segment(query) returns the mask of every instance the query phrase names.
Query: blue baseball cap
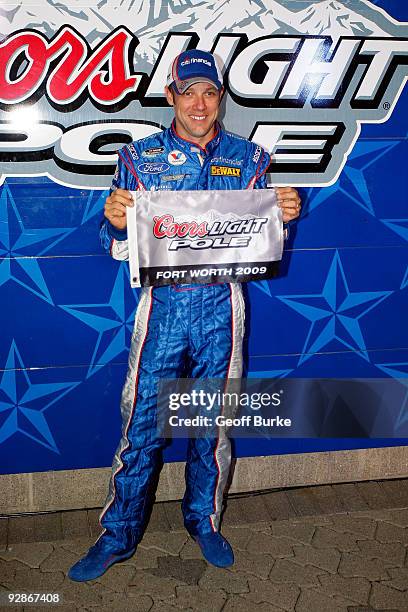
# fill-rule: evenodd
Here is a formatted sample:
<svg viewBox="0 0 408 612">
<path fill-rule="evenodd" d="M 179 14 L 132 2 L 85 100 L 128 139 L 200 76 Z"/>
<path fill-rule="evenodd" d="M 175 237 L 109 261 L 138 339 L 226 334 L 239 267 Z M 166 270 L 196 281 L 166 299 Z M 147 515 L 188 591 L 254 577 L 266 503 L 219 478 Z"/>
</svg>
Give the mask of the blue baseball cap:
<svg viewBox="0 0 408 612">
<path fill-rule="evenodd" d="M 197 49 L 191 49 L 183 52 L 176 57 L 170 66 L 167 78 L 167 85 L 173 87 L 178 94 L 182 94 L 192 85 L 199 82 L 207 82 L 212 84 L 220 91 L 222 87 L 222 75 L 216 60 L 211 53 Z"/>
</svg>

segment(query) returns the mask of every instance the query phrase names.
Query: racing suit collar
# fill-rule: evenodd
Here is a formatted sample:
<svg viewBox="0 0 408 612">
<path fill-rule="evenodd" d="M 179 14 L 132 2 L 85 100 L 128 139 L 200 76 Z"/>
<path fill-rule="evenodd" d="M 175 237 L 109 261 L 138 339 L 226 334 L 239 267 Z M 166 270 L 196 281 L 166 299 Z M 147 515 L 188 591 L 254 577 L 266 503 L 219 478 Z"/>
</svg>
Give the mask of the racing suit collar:
<svg viewBox="0 0 408 612">
<path fill-rule="evenodd" d="M 219 143 L 222 135 L 222 131 L 218 122 L 215 123 L 215 134 L 213 138 L 208 142 L 205 148 L 196 143 L 183 138 L 178 134 L 176 130 L 175 119 L 173 119 L 170 129 L 171 135 L 178 145 L 179 146 L 190 151 L 194 148 L 198 149 L 206 154 L 211 153 L 214 149 Z"/>
</svg>

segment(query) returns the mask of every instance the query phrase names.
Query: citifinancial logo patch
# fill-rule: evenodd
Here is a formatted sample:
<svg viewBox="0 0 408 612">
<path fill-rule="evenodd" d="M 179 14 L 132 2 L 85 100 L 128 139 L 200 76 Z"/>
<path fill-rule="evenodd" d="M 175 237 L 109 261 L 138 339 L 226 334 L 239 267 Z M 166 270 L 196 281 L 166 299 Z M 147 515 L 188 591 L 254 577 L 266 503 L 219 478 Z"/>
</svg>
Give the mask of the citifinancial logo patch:
<svg viewBox="0 0 408 612">
<path fill-rule="evenodd" d="M 241 168 L 236 168 L 225 166 L 221 166 L 211 165 L 210 168 L 210 175 L 213 176 L 218 176 L 235 177 L 239 178 L 241 175 Z"/>
</svg>

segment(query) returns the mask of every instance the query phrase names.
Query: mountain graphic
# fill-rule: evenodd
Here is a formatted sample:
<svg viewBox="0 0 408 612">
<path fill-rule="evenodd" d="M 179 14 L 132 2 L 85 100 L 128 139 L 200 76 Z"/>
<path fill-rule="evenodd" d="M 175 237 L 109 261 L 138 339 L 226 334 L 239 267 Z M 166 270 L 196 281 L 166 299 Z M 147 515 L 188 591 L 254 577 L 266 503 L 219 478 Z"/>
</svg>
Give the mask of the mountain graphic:
<svg viewBox="0 0 408 612">
<path fill-rule="evenodd" d="M 68 24 L 76 28 L 92 44 L 97 43 L 118 26 L 125 25 L 140 39 L 135 56 L 148 66 L 153 65 L 170 31 L 195 32 L 200 36 L 200 48 L 209 49 L 220 32 L 231 33 L 245 33 L 250 40 L 267 35 L 310 34 L 331 36 L 335 40 L 344 35 L 367 35 L 388 36 L 392 35 L 366 16 L 350 9 L 350 1 L 328 0 L 310 2 L 306 8 L 291 10 L 276 0 L 122 0 L 120 4 L 109 0 L 101 0 L 93 6 L 84 6 L 83 0 L 58 1 L 54 0 L 37 0 L 35 5 L 11 4 L 0 8 L 0 32 L 3 37 L 19 29 L 31 28 L 50 36 L 62 26 Z M 361 0 L 356 0 L 356 6 L 361 4 Z"/>
<path fill-rule="evenodd" d="M 297 24 L 298 30 L 306 34 L 329 35 L 335 38 L 348 35 L 363 36 L 375 35 L 378 36 L 387 36 L 387 33 L 382 30 L 378 25 L 366 18 L 351 10 L 342 3 L 336 0 L 325 0 L 325 1 L 314 3 L 307 8 L 296 14 Z"/>
</svg>

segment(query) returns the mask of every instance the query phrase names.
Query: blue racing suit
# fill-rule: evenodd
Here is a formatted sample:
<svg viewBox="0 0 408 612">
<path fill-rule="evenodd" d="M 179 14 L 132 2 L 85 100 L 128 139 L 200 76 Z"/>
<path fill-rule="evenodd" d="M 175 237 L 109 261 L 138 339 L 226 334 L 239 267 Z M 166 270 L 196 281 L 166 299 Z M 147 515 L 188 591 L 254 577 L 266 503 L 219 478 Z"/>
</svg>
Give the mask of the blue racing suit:
<svg viewBox="0 0 408 612">
<path fill-rule="evenodd" d="M 164 440 L 156 434 L 156 411 L 157 381 L 161 378 L 240 378 L 242 371 L 242 342 L 244 331 L 244 304 L 240 284 L 176 285 L 142 289 L 136 315 L 130 350 L 128 370 L 121 400 L 122 436 L 114 457 L 108 497 L 100 518 L 103 529 L 101 536 L 115 553 L 131 550 L 141 540 L 154 493 Z M 259 146 L 243 138 L 224 131 L 218 126 L 214 138 L 203 148 L 180 137 L 173 125 L 164 131 L 127 145 L 121 149 L 112 187 L 133 190 L 204 190 L 211 189 L 230 190 L 266 187 L 266 173 L 271 157 Z M 185 525 L 192 536 L 218 530 L 224 491 L 230 467 L 230 443 L 224 432 L 220 430 L 218 438 L 190 438 L 185 472 L 186 489 L 182 505 Z M 101 227 L 101 244 L 115 259 L 124 260 L 128 258 L 126 231 L 118 231 L 105 219 Z"/>
</svg>

